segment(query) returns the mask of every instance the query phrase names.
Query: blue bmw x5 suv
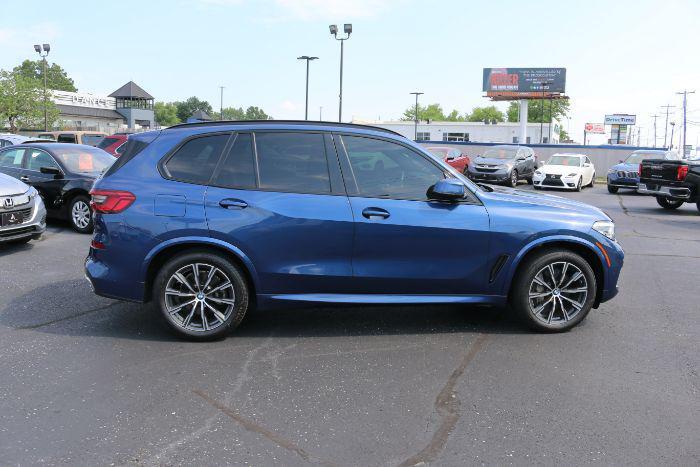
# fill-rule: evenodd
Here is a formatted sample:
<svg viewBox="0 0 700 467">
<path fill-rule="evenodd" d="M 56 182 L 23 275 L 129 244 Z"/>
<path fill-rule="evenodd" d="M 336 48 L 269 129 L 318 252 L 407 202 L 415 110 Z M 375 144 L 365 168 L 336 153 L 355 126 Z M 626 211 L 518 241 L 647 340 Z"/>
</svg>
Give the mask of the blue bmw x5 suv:
<svg viewBox="0 0 700 467">
<path fill-rule="evenodd" d="M 220 337 L 240 323 L 250 306 L 266 309 L 300 303 L 407 304 L 444 303 L 510 305 L 528 325 L 544 331 L 564 331 L 580 323 L 591 309 L 615 296 L 624 253 L 615 239 L 613 221 L 598 208 L 562 198 L 476 184 L 410 141 L 391 131 L 367 126 L 318 122 L 265 121 L 186 124 L 130 136 L 126 151 L 92 188 L 95 232 L 85 266 L 87 277 L 98 295 L 140 302 L 154 301 L 166 323 L 181 336 L 199 340 Z"/>
</svg>

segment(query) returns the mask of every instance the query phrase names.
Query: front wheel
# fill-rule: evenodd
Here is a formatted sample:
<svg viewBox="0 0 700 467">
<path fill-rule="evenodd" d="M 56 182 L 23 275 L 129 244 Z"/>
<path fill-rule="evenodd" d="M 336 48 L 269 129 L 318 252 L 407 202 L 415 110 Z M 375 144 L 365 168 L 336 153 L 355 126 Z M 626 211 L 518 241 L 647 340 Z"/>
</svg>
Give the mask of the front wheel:
<svg viewBox="0 0 700 467">
<path fill-rule="evenodd" d="M 618 187 L 612 186 L 608 184 L 607 187 L 608 192 L 614 194 L 618 192 Z"/>
<path fill-rule="evenodd" d="M 158 303 L 161 314 L 167 324 L 178 336 L 197 341 L 211 340 L 223 337 L 243 320 L 249 305 L 249 293 L 247 283 L 240 269 L 221 255 L 205 251 L 193 251 L 176 257 L 167 262 L 159 271 L 154 281 L 153 294 L 154 302 Z"/>
<path fill-rule="evenodd" d="M 671 200 L 665 197 L 656 197 L 657 203 L 663 208 L 669 210 L 674 210 L 679 208 L 683 203 L 683 201 L 679 200 Z"/>
<path fill-rule="evenodd" d="M 549 250 L 529 260 L 524 264 L 516 277 L 510 298 L 511 304 L 518 315 L 526 324 L 535 329 L 548 332 L 559 332 L 569 330 L 581 322 L 588 314 L 594 303 L 597 290 L 597 284 L 593 270 L 586 260 L 577 254 L 566 250 L 555 251 Z"/>
<path fill-rule="evenodd" d="M 590 183 L 589 182 L 588 187 L 594 187 L 596 176 L 596 175 L 597 174 L 593 173 Z"/>
<path fill-rule="evenodd" d="M 69 207 L 69 220 L 73 229 L 80 233 L 91 233 L 93 229 L 93 223 L 92 212 L 89 203 L 89 197 L 82 195 L 78 195 L 71 200 Z"/>
<path fill-rule="evenodd" d="M 579 179 L 575 190 L 578 192 L 582 191 L 582 175 Z"/>
<path fill-rule="evenodd" d="M 516 169 L 513 169 L 510 175 L 509 186 L 513 188 L 517 187 L 519 178 L 518 177 L 518 173 Z"/>
</svg>

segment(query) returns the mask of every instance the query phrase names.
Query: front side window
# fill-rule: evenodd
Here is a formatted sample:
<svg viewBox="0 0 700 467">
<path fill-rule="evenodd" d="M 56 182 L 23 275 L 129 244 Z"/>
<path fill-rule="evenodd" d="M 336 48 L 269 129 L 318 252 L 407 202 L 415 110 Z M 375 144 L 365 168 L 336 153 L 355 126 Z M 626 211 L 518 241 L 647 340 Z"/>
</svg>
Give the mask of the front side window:
<svg viewBox="0 0 700 467">
<path fill-rule="evenodd" d="M 289 133 L 263 132 L 255 134 L 259 175 L 259 187 L 263 189 L 288 192 L 307 193 L 331 193 L 330 180 L 323 136 L 319 133 Z"/>
<path fill-rule="evenodd" d="M 362 137 L 350 136 L 342 137 L 357 184 L 360 196 L 367 197 L 385 197 L 397 199 L 420 200 L 425 200 L 428 188 L 444 177 L 444 172 L 440 168 L 417 153 L 401 145 L 386 141 Z"/>
<path fill-rule="evenodd" d="M 40 171 L 41 167 L 59 168 L 54 159 L 47 153 L 43 151 L 35 149 L 31 149 L 29 152 L 29 156 L 27 160 L 27 170 Z"/>
<path fill-rule="evenodd" d="M 192 139 L 183 144 L 168 160 L 164 166 L 166 174 L 171 178 L 181 181 L 198 184 L 205 184 L 210 180 L 220 156 L 229 138 L 229 134 L 219 134 Z"/>
<path fill-rule="evenodd" d="M 219 186 L 233 188 L 256 188 L 256 180 L 252 136 L 248 133 L 242 133 L 237 136 L 231 149 L 225 158 L 218 173 L 215 178 L 213 184 Z"/>
<path fill-rule="evenodd" d="M 10 149 L 0 153 L 0 166 L 3 167 L 17 168 L 21 168 L 22 164 L 22 160 L 24 155 L 25 149 L 21 148 L 19 149 Z"/>
</svg>

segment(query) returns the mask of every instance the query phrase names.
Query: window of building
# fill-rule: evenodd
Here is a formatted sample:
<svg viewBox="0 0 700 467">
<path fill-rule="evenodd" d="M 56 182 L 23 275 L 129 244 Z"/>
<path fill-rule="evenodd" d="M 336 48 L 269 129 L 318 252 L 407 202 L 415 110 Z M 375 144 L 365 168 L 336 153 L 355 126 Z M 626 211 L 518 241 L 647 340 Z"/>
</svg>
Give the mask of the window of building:
<svg viewBox="0 0 700 467">
<path fill-rule="evenodd" d="M 443 171 L 438 167 L 419 154 L 401 145 L 381 140 L 362 137 L 348 136 L 342 136 L 343 140 L 357 184 L 360 196 L 367 197 L 384 197 L 397 199 L 418 200 L 425 200 L 428 188 L 444 177 Z"/>
<path fill-rule="evenodd" d="M 330 181 L 323 137 L 321 133 L 291 133 L 264 132 L 255 134 L 259 175 L 259 187 L 263 189 L 301 193 L 330 193 Z"/>
<path fill-rule="evenodd" d="M 447 133 L 443 133 L 443 141 L 454 142 L 465 142 L 469 141 L 469 134 L 467 133 L 463 133 L 449 132 Z"/>
<path fill-rule="evenodd" d="M 512 143 L 517 144 L 519 139 L 517 136 L 513 136 L 515 137 L 512 137 Z"/>
<path fill-rule="evenodd" d="M 0 153 L 0 166 L 4 167 L 17 168 L 21 168 L 23 158 L 25 150 L 23 147 L 19 149 L 10 149 Z"/>
<path fill-rule="evenodd" d="M 221 154 L 229 138 L 229 134 L 221 134 L 202 137 L 190 140 L 180 147 L 174 155 L 169 158 L 164 167 L 167 175 L 176 180 L 198 184 L 204 184 L 208 182 L 212 175 Z"/>
<path fill-rule="evenodd" d="M 213 183 L 218 186 L 234 188 L 256 188 L 256 182 L 254 157 L 251 133 L 239 133 L 234 144 L 224 160 L 218 173 L 215 178 Z"/>
<path fill-rule="evenodd" d="M 430 141 L 431 136 L 430 133 L 431 132 L 417 132 L 416 137 L 416 141 Z"/>
<path fill-rule="evenodd" d="M 548 137 L 544 136 L 543 139 L 543 144 L 547 144 L 548 142 Z"/>
</svg>

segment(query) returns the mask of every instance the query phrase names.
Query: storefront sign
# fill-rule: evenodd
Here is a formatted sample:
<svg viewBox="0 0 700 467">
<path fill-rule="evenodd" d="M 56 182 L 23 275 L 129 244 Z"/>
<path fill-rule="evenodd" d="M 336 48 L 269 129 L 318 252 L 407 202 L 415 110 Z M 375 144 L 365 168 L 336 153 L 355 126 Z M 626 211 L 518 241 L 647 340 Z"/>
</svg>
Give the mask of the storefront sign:
<svg viewBox="0 0 700 467">
<path fill-rule="evenodd" d="M 612 114 L 606 115 L 604 121 L 605 125 L 636 125 L 636 115 L 622 114 Z"/>
<path fill-rule="evenodd" d="M 68 105 L 91 108 L 108 109 L 116 109 L 116 101 L 114 98 L 84 93 L 77 93 L 61 91 L 51 91 L 52 95 L 52 101 L 57 104 Z"/>
<path fill-rule="evenodd" d="M 606 133 L 605 129 L 605 125 L 602 123 L 586 123 L 584 128 L 587 133 L 594 134 L 604 134 Z"/>
</svg>

